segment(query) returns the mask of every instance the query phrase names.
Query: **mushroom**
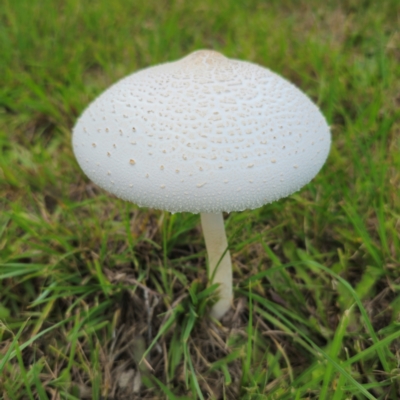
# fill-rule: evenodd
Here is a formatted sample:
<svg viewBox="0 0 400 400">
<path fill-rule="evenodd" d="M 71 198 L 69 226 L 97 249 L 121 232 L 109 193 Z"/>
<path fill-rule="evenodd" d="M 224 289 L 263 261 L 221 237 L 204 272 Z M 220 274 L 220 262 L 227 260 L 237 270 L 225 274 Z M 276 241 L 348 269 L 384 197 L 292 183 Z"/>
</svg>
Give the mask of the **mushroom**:
<svg viewBox="0 0 400 400">
<path fill-rule="evenodd" d="M 199 50 L 179 60 L 144 69 L 117 82 L 91 103 L 78 120 L 73 130 L 73 150 L 80 166 L 92 181 L 118 197 L 139 205 L 175 212 L 201 213 L 201 220 L 209 261 L 209 274 L 219 286 L 219 299 L 212 308 L 211 315 L 219 320 L 229 310 L 232 300 L 232 270 L 222 213 L 256 208 L 284 197 L 298 190 L 316 175 L 326 160 L 330 147 L 330 131 L 326 121 L 316 105 L 296 87 L 270 70 L 249 62 L 229 59 L 215 51 Z"/>
</svg>

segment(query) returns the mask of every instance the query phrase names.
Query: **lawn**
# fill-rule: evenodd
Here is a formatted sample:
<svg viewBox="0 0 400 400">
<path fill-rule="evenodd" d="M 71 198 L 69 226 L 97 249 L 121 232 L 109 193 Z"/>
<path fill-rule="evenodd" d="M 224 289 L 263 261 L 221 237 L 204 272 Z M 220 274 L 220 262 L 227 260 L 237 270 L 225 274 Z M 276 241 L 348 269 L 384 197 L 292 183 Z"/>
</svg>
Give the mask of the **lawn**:
<svg viewBox="0 0 400 400">
<path fill-rule="evenodd" d="M 6 400 L 25 399 L 277 399 L 281 400 L 308 399 L 400 399 L 400 4 L 398 0 L 369 1 L 365 0 L 322 1 L 314 0 L 230 0 L 154 1 L 2 0 L 0 11 L 0 397 Z M 301 190 L 287 198 L 251 211 L 224 214 L 234 272 L 234 307 L 220 323 L 208 317 L 214 290 L 207 278 L 205 247 L 198 214 L 175 214 L 139 207 L 114 197 L 90 182 L 79 168 L 72 151 L 71 130 L 82 111 L 98 95 L 117 80 L 144 67 L 181 58 L 191 52 L 203 48 L 216 50 L 228 57 L 247 60 L 269 68 L 294 83 L 318 105 L 331 127 L 332 145 L 327 162 L 315 179 Z"/>
</svg>

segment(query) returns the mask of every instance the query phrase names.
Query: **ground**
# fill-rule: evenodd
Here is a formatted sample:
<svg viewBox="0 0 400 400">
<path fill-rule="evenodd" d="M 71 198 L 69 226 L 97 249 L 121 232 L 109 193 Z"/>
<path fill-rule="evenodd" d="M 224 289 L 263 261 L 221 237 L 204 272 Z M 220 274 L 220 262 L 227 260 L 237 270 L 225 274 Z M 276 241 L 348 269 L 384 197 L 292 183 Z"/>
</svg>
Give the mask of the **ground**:
<svg viewBox="0 0 400 400">
<path fill-rule="evenodd" d="M 0 390 L 4 399 L 324 399 L 400 399 L 400 291 L 400 59 L 399 4 L 397 0 L 374 2 L 358 0 L 328 1 L 238 1 L 230 0 L 84 2 L 76 0 L 3 0 L 0 14 Z M 169 213 L 138 207 L 111 196 L 89 181 L 76 163 L 71 146 L 71 130 L 82 110 L 99 94 L 118 79 L 143 67 L 177 59 L 199 48 L 211 48 L 228 56 L 264 65 L 296 84 L 318 104 L 331 127 L 333 145 L 325 166 L 311 183 L 290 197 L 255 210 L 224 215 L 234 268 L 234 307 L 220 323 L 208 317 L 214 289 L 207 280 L 205 249 L 198 215 Z"/>
</svg>

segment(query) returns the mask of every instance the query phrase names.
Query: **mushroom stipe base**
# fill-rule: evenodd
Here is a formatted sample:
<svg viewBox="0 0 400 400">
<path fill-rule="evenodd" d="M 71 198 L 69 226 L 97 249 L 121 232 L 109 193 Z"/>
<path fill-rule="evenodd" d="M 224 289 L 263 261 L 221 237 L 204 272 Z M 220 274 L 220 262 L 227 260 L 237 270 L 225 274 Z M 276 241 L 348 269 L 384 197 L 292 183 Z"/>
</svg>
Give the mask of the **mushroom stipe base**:
<svg viewBox="0 0 400 400">
<path fill-rule="evenodd" d="M 208 255 L 209 271 L 209 275 L 212 282 L 220 284 L 218 291 L 218 300 L 213 306 L 210 316 L 220 320 L 226 312 L 230 309 L 233 297 L 232 290 L 232 270 L 231 257 L 228 248 L 228 244 L 226 236 L 223 217 L 222 213 L 201 213 L 201 223 L 207 251 Z"/>
</svg>

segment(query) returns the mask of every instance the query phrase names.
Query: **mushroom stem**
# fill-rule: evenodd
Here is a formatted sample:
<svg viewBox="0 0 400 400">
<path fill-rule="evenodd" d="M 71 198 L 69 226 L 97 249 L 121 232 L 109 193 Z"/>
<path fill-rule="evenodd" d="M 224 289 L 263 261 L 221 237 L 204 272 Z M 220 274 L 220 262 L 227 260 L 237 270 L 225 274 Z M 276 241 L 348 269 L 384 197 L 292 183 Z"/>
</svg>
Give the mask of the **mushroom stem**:
<svg viewBox="0 0 400 400">
<path fill-rule="evenodd" d="M 219 298 L 211 310 L 211 316 L 217 319 L 221 319 L 230 308 L 233 296 L 232 291 L 232 267 L 230 254 L 227 241 L 222 213 L 201 213 L 201 221 L 209 262 L 209 273 L 213 283 L 219 283 L 220 285 L 218 290 Z"/>
</svg>

